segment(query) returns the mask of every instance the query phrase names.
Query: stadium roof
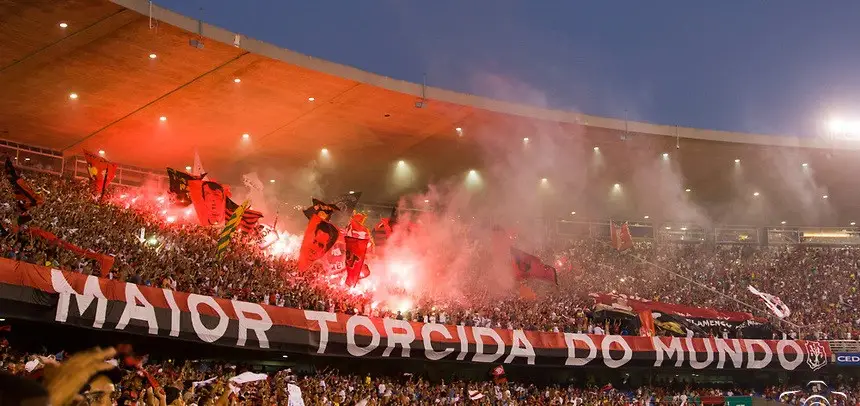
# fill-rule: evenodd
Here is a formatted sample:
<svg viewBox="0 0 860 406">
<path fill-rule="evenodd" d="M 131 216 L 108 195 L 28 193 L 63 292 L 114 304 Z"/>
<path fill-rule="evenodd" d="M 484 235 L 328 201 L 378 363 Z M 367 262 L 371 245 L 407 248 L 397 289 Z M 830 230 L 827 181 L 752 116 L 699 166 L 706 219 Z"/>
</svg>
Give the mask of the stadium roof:
<svg viewBox="0 0 860 406">
<path fill-rule="evenodd" d="M 571 158 L 584 159 L 598 145 L 606 168 L 589 175 L 588 186 L 559 211 L 576 210 L 585 215 L 672 215 L 659 201 L 622 205 L 613 213 L 605 211 L 607 190 L 615 183 L 633 184 L 667 152 L 679 174 L 678 184 L 693 189 L 695 202 L 716 207 L 713 218 L 736 210 L 754 190 L 769 198 L 772 207 L 766 220 L 755 214 L 749 220 L 844 224 L 855 215 L 860 219 L 860 191 L 851 175 L 858 173 L 857 146 L 846 141 L 722 132 L 625 121 L 509 103 L 401 81 L 309 57 L 185 17 L 142 0 L 5 0 L 0 5 L 0 89 L 0 138 L 75 154 L 85 149 L 105 151 L 110 160 L 148 168 L 189 166 L 196 148 L 209 171 L 231 180 L 252 169 L 267 168 L 268 172 L 288 172 L 317 160 L 328 190 L 362 190 L 376 200 L 392 199 L 404 191 L 379 180 L 389 177 L 394 162 L 405 159 L 414 170 L 413 188 L 485 165 L 488 158 L 476 139 L 520 144 L 525 136 L 533 143 L 554 142 L 571 149 Z M 741 159 L 744 165 L 743 182 L 738 181 L 734 160 Z M 318 159 L 324 147 L 330 152 L 330 162 Z M 647 197 L 649 190 L 639 190 L 638 197 Z"/>
</svg>

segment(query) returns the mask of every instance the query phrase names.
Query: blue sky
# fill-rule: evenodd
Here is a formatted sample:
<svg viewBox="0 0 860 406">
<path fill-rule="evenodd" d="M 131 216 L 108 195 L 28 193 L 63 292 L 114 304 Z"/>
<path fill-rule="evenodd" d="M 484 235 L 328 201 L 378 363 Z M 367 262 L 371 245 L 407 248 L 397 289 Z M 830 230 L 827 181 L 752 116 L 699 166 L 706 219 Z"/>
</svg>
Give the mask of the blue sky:
<svg viewBox="0 0 860 406">
<path fill-rule="evenodd" d="M 154 0 L 157 4 L 215 25 L 309 55 L 399 79 L 420 82 L 426 72 L 428 85 L 518 102 L 597 115 L 666 124 L 735 131 L 804 136 L 821 136 L 822 122 L 832 116 L 860 119 L 860 2 L 845 0 L 821 1 L 791 0 L 767 1 L 742 0 L 578 1 L 445 0 L 421 1 Z"/>
</svg>

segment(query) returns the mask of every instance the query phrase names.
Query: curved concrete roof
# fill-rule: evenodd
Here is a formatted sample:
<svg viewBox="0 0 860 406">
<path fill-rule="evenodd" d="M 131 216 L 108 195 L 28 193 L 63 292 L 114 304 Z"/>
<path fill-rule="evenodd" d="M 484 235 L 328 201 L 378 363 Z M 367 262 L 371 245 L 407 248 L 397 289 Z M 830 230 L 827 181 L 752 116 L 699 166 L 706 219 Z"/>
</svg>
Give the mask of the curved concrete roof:
<svg viewBox="0 0 860 406">
<path fill-rule="evenodd" d="M 770 222 L 783 219 L 814 223 L 841 223 L 856 214 L 860 220 L 860 192 L 849 175 L 860 170 L 855 143 L 819 139 L 722 132 L 625 121 L 509 103 L 388 78 L 290 51 L 186 17 L 141 0 L 6 0 L 0 8 L 0 80 L 0 138 L 74 154 L 84 149 L 105 150 L 111 160 L 142 167 L 187 166 L 197 148 L 208 169 L 229 179 L 254 168 L 273 178 L 318 159 L 321 147 L 330 150 L 334 163 L 316 160 L 326 191 L 363 190 L 370 199 L 390 200 L 410 189 L 379 181 L 390 176 L 392 163 L 404 158 L 414 169 L 413 188 L 492 163 L 481 143 L 518 143 L 524 136 L 569 152 L 569 160 L 590 160 L 592 148 L 599 145 L 605 164 L 600 171 L 587 171 L 587 183 L 556 205 L 559 213 L 571 210 L 598 217 L 673 214 L 647 188 L 629 193 L 630 203 L 607 209 L 606 191 L 615 183 L 642 184 L 643 172 L 653 170 L 661 153 L 671 152 L 674 182 L 694 189 L 693 201 L 714 209 L 714 219 L 747 203 L 737 199 L 757 189 L 774 201 Z M 807 215 L 822 193 L 829 193 L 829 209 Z M 801 161 L 815 173 L 804 183 L 798 180 Z M 744 179 L 732 173 L 733 160 L 744 160 Z M 202 50 L 188 45 L 195 40 L 204 43 Z M 553 166 L 540 169 L 552 176 Z"/>
</svg>

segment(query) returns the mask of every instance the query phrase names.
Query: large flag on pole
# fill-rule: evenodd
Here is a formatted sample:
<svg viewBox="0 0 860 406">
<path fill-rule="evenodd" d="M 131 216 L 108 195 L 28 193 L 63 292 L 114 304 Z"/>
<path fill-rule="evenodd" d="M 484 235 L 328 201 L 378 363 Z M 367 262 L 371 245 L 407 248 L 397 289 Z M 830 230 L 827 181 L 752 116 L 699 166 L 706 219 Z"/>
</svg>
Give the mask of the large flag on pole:
<svg viewBox="0 0 860 406">
<path fill-rule="evenodd" d="M 298 263 L 298 270 L 302 272 L 310 268 L 313 263 L 322 258 L 334 245 L 339 238 L 340 233 L 336 226 L 324 220 L 320 214 L 314 214 L 308 223 L 303 239 L 299 254 Z"/>
<path fill-rule="evenodd" d="M 624 251 L 633 247 L 633 243 L 632 236 L 630 232 L 628 223 L 624 223 L 620 228 L 616 227 L 614 222 L 610 221 L 611 244 L 617 251 Z"/>
<path fill-rule="evenodd" d="M 10 158 L 7 157 L 5 164 L 6 174 L 9 181 L 18 210 L 18 225 L 23 224 L 29 221 L 31 217 L 27 211 L 43 203 L 44 199 L 42 195 L 35 192 L 31 185 L 23 178 L 19 176 Z"/>
<path fill-rule="evenodd" d="M 511 246 L 510 251 L 512 257 L 516 280 L 535 279 L 541 279 L 552 282 L 557 285 L 558 279 L 556 269 L 551 266 L 545 264 L 537 257 Z"/>
<path fill-rule="evenodd" d="M 168 167 L 167 171 L 169 183 L 168 193 L 172 196 L 173 203 L 177 206 L 186 207 L 192 204 L 188 183 L 191 180 L 196 179 L 193 175 Z"/>
<path fill-rule="evenodd" d="M 264 216 L 261 212 L 248 208 L 243 212 L 239 226 L 243 232 L 250 233 L 254 231 L 259 221 Z M 232 217 L 236 209 L 240 206 L 234 202 L 229 197 L 225 199 L 225 219 L 228 219 Z"/>
<path fill-rule="evenodd" d="M 231 237 L 238 227 L 239 228 L 242 220 L 242 216 L 248 208 L 250 204 L 249 201 L 245 201 L 242 205 L 237 207 L 233 212 L 232 216 L 227 220 L 225 225 L 219 236 L 217 251 L 217 258 L 220 260 L 230 243 Z"/>
<path fill-rule="evenodd" d="M 187 181 L 190 198 L 193 204 L 201 225 L 206 226 L 220 224 L 224 222 L 226 207 L 226 199 L 229 192 L 224 186 L 216 182 L 200 180 L 201 179 L 192 179 Z"/>
<path fill-rule="evenodd" d="M 102 157 L 85 150 L 85 158 L 88 168 L 88 173 L 90 180 L 90 185 L 93 196 L 98 198 L 99 202 L 103 198 L 106 187 L 112 181 L 116 174 L 117 168 L 117 164 L 109 161 Z"/>
</svg>

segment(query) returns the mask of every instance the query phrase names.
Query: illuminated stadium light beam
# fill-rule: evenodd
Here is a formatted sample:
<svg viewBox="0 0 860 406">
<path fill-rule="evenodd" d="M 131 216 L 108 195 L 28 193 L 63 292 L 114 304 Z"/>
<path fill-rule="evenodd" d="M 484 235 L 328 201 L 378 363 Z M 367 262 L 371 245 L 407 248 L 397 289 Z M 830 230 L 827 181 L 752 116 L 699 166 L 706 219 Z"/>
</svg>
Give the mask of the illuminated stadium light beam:
<svg viewBox="0 0 860 406">
<path fill-rule="evenodd" d="M 524 137 L 523 139 L 523 143 L 525 144 L 529 142 L 529 138 L 528 137 Z"/>
<path fill-rule="evenodd" d="M 156 59 L 157 57 L 158 56 L 154 53 L 150 53 L 149 56 L 150 59 Z"/>
<path fill-rule="evenodd" d="M 808 167 L 808 163 L 803 163 L 800 165 L 804 168 L 807 168 Z"/>
<path fill-rule="evenodd" d="M 756 197 L 760 196 L 760 193 L 759 192 L 755 192 L 754 191 L 753 196 Z"/>
<path fill-rule="evenodd" d="M 167 121 L 167 117 L 165 116 L 160 116 L 159 119 L 162 123 L 163 122 Z"/>
<path fill-rule="evenodd" d="M 662 156 L 663 160 L 668 160 L 669 158 L 669 153 L 664 153 L 666 152 L 662 153 Z"/>
<path fill-rule="evenodd" d="M 851 227 L 852 226 L 855 226 L 856 224 L 856 222 L 852 222 L 854 221 L 850 222 Z"/>
<path fill-rule="evenodd" d="M 329 155 L 329 150 L 326 148 L 322 148 L 320 152 L 321 154 L 325 156 Z"/>
<path fill-rule="evenodd" d="M 310 102 L 314 102 L 315 100 L 315 98 L 313 97 L 309 97 L 307 100 Z"/>
<path fill-rule="evenodd" d="M 737 157 L 734 161 L 735 164 L 738 164 L 742 161 L 738 158 Z"/>
<path fill-rule="evenodd" d="M 645 219 L 650 219 L 650 216 L 649 215 L 645 215 L 644 218 Z"/>
<path fill-rule="evenodd" d="M 241 79 L 237 77 L 238 78 L 234 78 L 233 81 L 235 83 L 241 83 Z"/>
<path fill-rule="evenodd" d="M 596 152 L 600 152 L 600 148 L 598 146 L 594 146 L 596 147 L 593 147 L 593 151 Z"/>
<path fill-rule="evenodd" d="M 571 214 L 572 215 L 576 215 L 576 211 L 572 211 Z"/>
<path fill-rule="evenodd" d="M 251 135 L 247 133 L 243 133 L 242 135 L 242 139 L 245 140 L 249 140 L 250 136 Z"/>
<path fill-rule="evenodd" d="M 860 139 L 860 121 L 854 120 L 849 120 L 838 118 L 834 118 L 827 123 L 829 131 L 832 135 L 847 138 Z"/>
<path fill-rule="evenodd" d="M 69 99 L 74 100 L 78 99 L 78 94 L 73 92 L 69 94 Z"/>
<path fill-rule="evenodd" d="M 62 28 L 67 28 L 68 26 L 69 25 L 65 22 L 61 22 L 60 24 L 59 22 L 59 27 Z"/>
<path fill-rule="evenodd" d="M 686 187 L 685 192 L 689 192 L 688 193 L 692 191 L 692 189 L 688 188 L 687 189 Z"/>
</svg>

